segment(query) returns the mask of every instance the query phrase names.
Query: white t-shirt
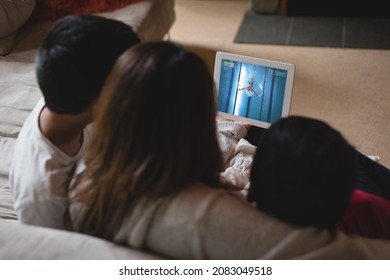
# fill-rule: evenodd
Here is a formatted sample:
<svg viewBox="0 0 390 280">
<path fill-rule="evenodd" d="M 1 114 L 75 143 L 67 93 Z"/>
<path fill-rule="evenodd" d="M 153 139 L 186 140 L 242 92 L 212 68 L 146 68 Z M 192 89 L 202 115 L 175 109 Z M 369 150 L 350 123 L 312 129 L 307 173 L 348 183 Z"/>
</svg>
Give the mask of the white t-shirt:
<svg viewBox="0 0 390 280">
<path fill-rule="evenodd" d="M 68 156 L 54 145 L 41 133 L 38 122 L 40 113 L 45 105 L 44 100 L 41 99 L 31 113 L 24 124 L 19 134 L 16 144 L 9 178 L 14 201 L 14 207 L 21 222 L 36 225 L 62 229 L 64 228 L 64 218 L 67 202 L 67 193 L 70 181 L 75 168 L 79 161 L 83 158 L 90 135 L 91 129 L 90 125 L 84 130 L 83 143 L 78 153 L 74 156 Z"/>
</svg>

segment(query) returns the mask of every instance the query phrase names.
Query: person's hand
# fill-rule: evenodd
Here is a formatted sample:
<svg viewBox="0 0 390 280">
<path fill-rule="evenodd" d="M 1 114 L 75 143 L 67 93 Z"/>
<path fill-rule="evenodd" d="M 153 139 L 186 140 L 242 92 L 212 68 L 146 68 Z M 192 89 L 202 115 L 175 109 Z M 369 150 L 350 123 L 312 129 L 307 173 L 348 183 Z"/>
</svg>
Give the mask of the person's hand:
<svg viewBox="0 0 390 280">
<path fill-rule="evenodd" d="M 249 123 L 239 122 L 239 123 L 245 127 L 247 131 L 250 129 L 251 125 Z"/>
</svg>

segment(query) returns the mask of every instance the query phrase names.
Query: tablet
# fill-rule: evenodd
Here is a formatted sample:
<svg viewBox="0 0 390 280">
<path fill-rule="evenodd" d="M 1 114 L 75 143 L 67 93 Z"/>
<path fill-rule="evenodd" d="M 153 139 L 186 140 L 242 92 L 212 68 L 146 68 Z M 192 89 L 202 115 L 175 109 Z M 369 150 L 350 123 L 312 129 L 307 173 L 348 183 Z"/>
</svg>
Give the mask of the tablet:
<svg viewBox="0 0 390 280">
<path fill-rule="evenodd" d="M 216 87 L 217 97 L 217 106 L 218 114 L 223 117 L 232 120 L 245 122 L 257 127 L 266 128 L 281 118 L 289 115 L 290 109 L 295 71 L 295 66 L 294 64 L 223 52 L 217 51 L 214 68 L 214 79 Z"/>
</svg>

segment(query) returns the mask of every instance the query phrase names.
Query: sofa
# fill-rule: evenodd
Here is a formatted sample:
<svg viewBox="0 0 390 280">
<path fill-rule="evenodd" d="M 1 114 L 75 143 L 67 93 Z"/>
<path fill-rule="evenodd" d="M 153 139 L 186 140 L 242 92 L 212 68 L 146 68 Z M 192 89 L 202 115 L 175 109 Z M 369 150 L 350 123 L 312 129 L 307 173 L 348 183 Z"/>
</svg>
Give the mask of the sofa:
<svg viewBox="0 0 390 280">
<path fill-rule="evenodd" d="M 38 24 L 26 25 L 15 34 L 12 51 L 4 56 L 0 56 L 0 259 L 78 259 L 102 259 L 106 260 L 117 259 L 163 260 L 167 257 L 126 247 L 93 237 L 77 233 L 22 224 L 18 221 L 17 216 L 13 208 L 12 196 L 8 181 L 8 176 L 15 142 L 23 123 L 41 96 L 40 92 L 35 79 L 34 66 L 34 59 L 40 41 L 47 30 L 52 26 L 54 22 L 46 21 Z M 343 234 L 334 239 L 329 239 L 323 236 L 318 238 L 309 247 L 305 247 L 306 235 L 308 231 L 295 230 L 285 233 L 285 238 L 260 258 L 279 259 L 291 258 L 302 259 L 332 259 L 347 258 L 390 259 L 390 242 L 381 240 L 370 240 L 359 238 L 350 238 Z M 174 0 L 143 0 L 113 11 L 100 14 L 104 16 L 121 20 L 133 26 L 138 33 L 142 41 L 160 40 L 165 37 L 175 19 L 174 6 Z M 268 235 L 272 235 L 271 229 Z"/>
<path fill-rule="evenodd" d="M 80 234 L 22 224 L 17 221 L 17 217 L 13 207 L 12 196 L 8 181 L 8 175 L 15 142 L 23 123 L 41 96 L 40 92 L 35 79 L 34 66 L 35 55 L 40 42 L 47 30 L 52 26 L 54 21 L 45 21 L 33 24 L 26 24 L 13 35 L 12 48 L 0 57 L 0 259 L 160 259 L 160 256 L 154 255 L 123 247 L 92 237 Z M 132 26 L 138 34 L 142 41 L 161 40 L 166 36 L 175 19 L 174 0 L 141 0 L 115 10 L 98 14 L 106 17 L 120 20 Z"/>
</svg>

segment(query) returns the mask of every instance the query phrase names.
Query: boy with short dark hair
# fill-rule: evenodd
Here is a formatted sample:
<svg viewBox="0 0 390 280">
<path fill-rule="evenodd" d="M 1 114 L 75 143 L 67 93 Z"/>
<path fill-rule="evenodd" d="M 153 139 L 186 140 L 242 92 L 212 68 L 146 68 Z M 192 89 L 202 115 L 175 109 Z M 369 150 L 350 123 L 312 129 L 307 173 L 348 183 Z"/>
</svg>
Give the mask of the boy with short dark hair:
<svg viewBox="0 0 390 280">
<path fill-rule="evenodd" d="M 83 15 L 79 16 L 68 16 L 60 20 L 47 34 L 42 42 L 37 55 L 36 72 L 38 83 L 44 98 L 40 100 L 22 127 L 16 145 L 10 175 L 10 182 L 14 198 L 14 206 L 21 222 L 38 225 L 57 228 L 64 228 L 64 219 L 69 181 L 77 163 L 82 159 L 89 140 L 91 129 L 89 125 L 93 120 L 93 107 L 98 98 L 104 82 L 116 60 L 126 49 L 140 42 L 138 37 L 131 27 L 121 22 L 114 20 L 92 15 Z"/>
<path fill-rule="evenodd" d="M 249 195 L 256 203 L 257 208 L 279 219 L 291 224 L 299 226 L 313 226 L 335 232 L 339 223 L 343 216 L 355 188 L 357 175 L 357 155 L 355 149 L 345 140 L 341 134 L 322 121 L 303 117 L 289 117 L 280 120 L 274 124 L 266 131 L 261 140 L 253 160 L 250 179 L 251 183 Z"/>
</svg>

